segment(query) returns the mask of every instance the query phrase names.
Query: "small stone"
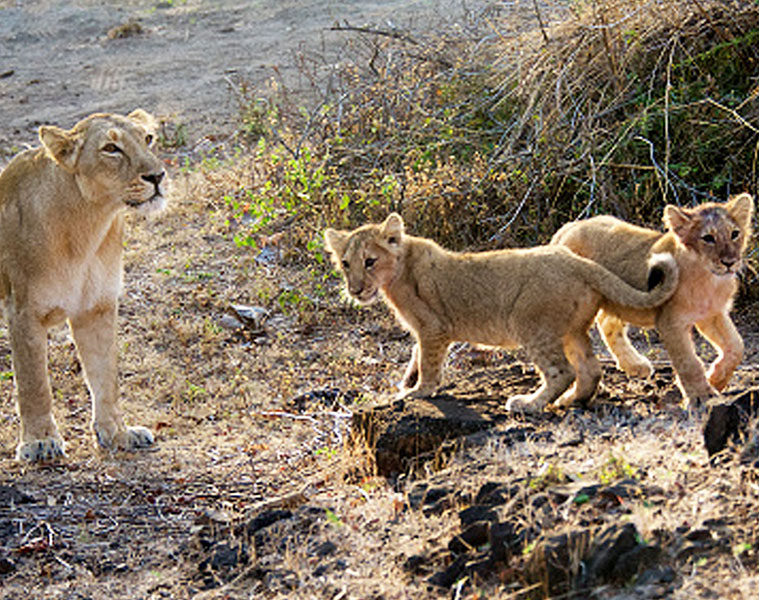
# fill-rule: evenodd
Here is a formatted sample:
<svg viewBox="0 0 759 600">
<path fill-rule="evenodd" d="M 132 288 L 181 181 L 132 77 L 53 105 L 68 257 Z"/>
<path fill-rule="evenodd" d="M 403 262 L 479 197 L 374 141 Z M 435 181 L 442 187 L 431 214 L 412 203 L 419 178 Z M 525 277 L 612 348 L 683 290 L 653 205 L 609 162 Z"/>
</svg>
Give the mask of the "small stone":
<svg viewBox="0 0 759 600">
<path fill-rule="evenodd" d="M 740 394 L 725 402 L 714 404 L 710 407 L 709 415 L 703 430 L 705 446 L 710 457 L 724 449 L 730 441 L 738 442 L 749 435 L 748 429 L 749 421 L 759 413 L 759 389 L 751 389 Z"/>
<path fill-rule="evenodd" d="M 490 526 L 490 522 L 486 521 L 473 523 L 458 535 L 454 536 L 449 543 L 448 547 L 451 552 L 457 555 L 463 554 L 470 551 L 476 550 L 480 547 L 488 543 Z"/>
</svg>

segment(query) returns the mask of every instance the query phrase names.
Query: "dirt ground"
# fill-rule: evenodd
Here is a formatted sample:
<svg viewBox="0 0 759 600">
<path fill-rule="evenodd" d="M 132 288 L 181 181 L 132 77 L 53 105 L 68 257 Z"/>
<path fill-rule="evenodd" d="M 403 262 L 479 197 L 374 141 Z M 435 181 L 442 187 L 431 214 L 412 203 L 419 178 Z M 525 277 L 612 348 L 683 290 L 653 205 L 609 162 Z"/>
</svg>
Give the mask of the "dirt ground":
<svg viewBox="0 0 759 600">
<path fill-rule="evenodd" d="M 231 132 L 237 109 L 232 89 L 242 81 L 265 94 L 272 81 L 298 92 L 308 87 L 299 65 L 305 62 L 325 71 L 336 61 L 347 34 L 329 29 L 334 23 L 415 29 L 431 19 L 453 18 L 463 13 L 463 4 L 455 0 L 382 1 L 290 0 L 245 2 L 233 0 L 128 0 L 104 3 L 87 0 L 72 2 L 45 0 L 17 2 L 0 0 L 0 151 L 35 141 L 39 124 L 66 126 L 95 111 L 128 112 L 139 106 L 186 126 L 189 143 L 209 134 L 216 136 Z M 139 23 L 139 32 L 123 27 L 131 23 Z M 119 26 L 125 38 L 116 36 Z"/>
<path fill-rule="evenodd" d="M 64 327 L 50 333 L 50 366 L 56 416 L 68 445 L 65 460 L 27 467 L 14 461 L 17 430 L 7 331 L 0 332 L 0 599 L 84 599 L 423 598 L 545 598 L 530 572 L 540 537 L 634 524 L 639 545 L 656 549 L 655 564 L 640 564 L 645 577 L 632 574 L 592 584 L 577 598 L 754 598 L 759 580 L 759 491 L 755 465 L 729 453 L 721 462 L 710 462 L 701 437 L 704 413 L 682 411 L 667 358 L 652 336 L 637 335 L 658 370 L 650 382 L 626 378 L 604 357 L 604 389 L 593 406 L 527 419 L 505 416 L 500 409 L 506 398 L 536 385 L 535 371 L 517 353 L 483 352 L 456 345 L 449 361 L 447 395 L 493 424 L 389 478 L 376 473 L 371 459 L 348 441 L 354 414 L 371 403 L 390 403 L 410 352 L 410 340 L 381 305 L 359 310 L 340 300 L 340 281 L 330 277 L 316 294 L 310 257 L 301 249 L 270 245 L 255 253 L 232 243 L 236 225 L 224 202 L 223 173 L 175 171 L 172 203 L 166 213 L 150 220 L 129 218 L 119 330 L 121 391 L 127 419 L 154 429 L 158 443 L 152 451 L 113 455 L 95 449 L 89 428 L 90 408 L 73 342 Z M 236 107 L 226 78 L 243 77 L 264 88 L 272 77 L 297 88 L 299 72 L 289 58 L 308 47 L 321 57 L 339 49 L 341 34 L 325 31 L 334 20 L 417 25 L 426 15 L 454 17 L 443 2 L 192 2 L 135 2 L 112 3 L 0 2 L 0 157 L 33 140 L 39 123 L 69 124 L 94 110 L 128 111 L 139 105 L 184 124 L 192 141 L 232 129 Z M 759 337 L 752 312 L 744 309 L 735 316 L 747 346 L 747 357 L 727 390 L 733 393 L 757 386 Z M 487 537 L 461 548 L 457 538 L 474 530 L 467 509 L 492 508 Z M 237 304 L 265 309 L 263 325 L 243 327 L 230 318 Z M 144 32 L 122 39 L 109 39 L 106 32 L 137 18 Z M 496 530 L 515 529 L 507 555 L 493 558 Z M 511 490 L 502 504 L 489 498 L 500 485 Z"/>
</svg>

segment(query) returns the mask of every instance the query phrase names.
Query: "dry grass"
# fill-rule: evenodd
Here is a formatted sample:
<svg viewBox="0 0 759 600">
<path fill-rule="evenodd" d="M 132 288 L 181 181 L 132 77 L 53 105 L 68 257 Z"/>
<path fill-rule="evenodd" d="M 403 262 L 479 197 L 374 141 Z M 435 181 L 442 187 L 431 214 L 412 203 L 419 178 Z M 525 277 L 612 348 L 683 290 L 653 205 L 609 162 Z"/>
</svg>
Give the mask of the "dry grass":
<svg viewBox="0 0 759 600">
<path fill-rule="evenodd" d="M 609 391 L 602 406 L 536 422 L 536 435 L 516 444 L 503 443 L 497 432 L 462 447 L 441 471 L 427 474 L 430 484 L 455 486 L 459 496 L 450 510 L 428 517 L 405 506 L 413 477 L 391 481 L 371 475 L 364 457 L 343 448 L 351 402 L 295 409 L 292 399 L 316 389 L 337 388 L 361 401 L 390 398 L 409 352 L 409 343 L 383 308 L 358 309 L 340 300 L 340 284 L 323 260 L 319 237 L 326 223 L 348 226 L 400 209 L 413 230 L 460 248 L 543 242 L 564 219 L 605 211 L 643 222 L 657 221 L 663 203 L 695 201 L 755 187 L 756 6 L 745 2 L 608 2 L 541 4 L 540 23 L 530 3 L 471 14 L 464 29 L 410 36 L 358 32 L 342 64 L 329 68 L 329 86 L 316 77 L 324 65 L 303 64 L 314 76 L 315 107 L 302 113 L 284 89 L 265 102 L 239 87 L 244 139 L 251 149 L 234 159 L 193 156 L 188 174 L 175 169 L 175 197 L 170 211 L 156 220 L 130 222 L 120 327 L 122 392 L 129 421 L 152 426 L 158 437 L 157 451 L 126 456 L 101 455 L 91 444 L 88 402 L 73 344 L 64 330 L 53 334 L 50 355 L 58 421 L 68 442 L 68 458 L 61 464 L 27 467 L 12 461 L 17 428 L 10 379 L 1 376 L 0 461 L 9 483 L 35 497 L 32 505 L 0 506 L 1 545 L 18 562 L 17 572 L 2 577 L 1 598 L 425 598 L 451 596 L 401 567 L 410 555 L 424 555 L 429 570 L 446 565 L 445 545 L 460 528 L 455 509 L 467 506 L 483 482 L 541 478 L 547 466 L 569 478 L 595 482 L 627 464 L 645 485 L 660 491 L 611 513 L 572 506 L 556 507 L 556 529 L 631 520 L 646 538 L 699 527 L 713 516 L 729 520 L 728 548 L 685 559 L 666 557 L 679 573 L 671 598 L 751 598 L 756 590 L 759 500 L 754 468 L 729 461 L 710 467 L 701 441 L 699 417 L 683 414 L 669 402 L 646 403 L 643 385 L 604 368 Z M 279 501 L 295 508 L 313 506 L 319 514 L 305 531 L 283 531 L 284 547 L 252 564 L 293 574 L 282 580 L 264 579 L 246 565 L 213 576 L 218 587 L 203 591 L 201 533 L 211 526 L 231 540 L 242 539 L 236 525 Z M 514 559 L 511 572 L 460 587 L 461 598 L 521 598 L 529 587 L 520 577 L 527 553 Z M 219 321 L 232 304 L 258 305 L 269 311 L 264 333 L 223 329 Z M 464 350 L 451 362 L 450 378 L 460 383 L 499 364 L 498 354 L 484 368 Z M 647 598 L 642 590 L 608 587 L 592 591 L 596 598 Z M 755 386 L 758 375 L 749 363 L 736 377 L 733 387 Z M 329 559 L 315 558 L 312 543 L 330 540 L 338 549 Z M 741 322 L 751 356 L 757 355 L 754 323 Z M 11 372 L 7 336 L 1 336 L 0 373 Z M 49 547 L 26 547 L 41 532 L 55 540 Z M 561 439 L 583 433 L 580 446 L 562 446 Z"/>
</svg>

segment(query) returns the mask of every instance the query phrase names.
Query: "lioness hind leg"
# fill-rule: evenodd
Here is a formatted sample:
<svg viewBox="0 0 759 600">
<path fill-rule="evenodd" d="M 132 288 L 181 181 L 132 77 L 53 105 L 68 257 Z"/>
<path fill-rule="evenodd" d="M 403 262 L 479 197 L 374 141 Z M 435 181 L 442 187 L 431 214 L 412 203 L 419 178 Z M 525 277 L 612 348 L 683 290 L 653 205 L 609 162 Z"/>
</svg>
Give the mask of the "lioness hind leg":
<svg viewBox="0 0 759 600">
<path fill-rule="evenodd" d="M 573 366 L 576 374 L 574 384 L 556 400 L 555 405 L 561 407 L 568 407 L 574 404 L 583 402 L 591 398 L 596 391 L 602 375 L 601 366 L 592 349 L 591 341 L 585 332 L 568 337 L 565 341 L 565 347 L 570 362 Z"/>
<path fill-rule="evenodd" d="M 33 462 L 53 459 L 64 455 L 64 444 L 52 413 L 52 396 L 47 371 L 47 330 L 34 318 L 23 312 L 17 313 L 11 307 L 8 317 L 9 330 L 17 400 L 17 409 L 21 426 L 20 438 L 16 453 L 17 459 Z"/>
<path fill-rule="evenodd" d="M 696 324 L 698 329 L 718 351 L 718 356 L 711 365 L 707 373 L 707 379 L 712 386 L 720 391 L 726 387 L 734 371 L 742 360 L 744 352 L 744 342 L 728 314 L 720 313 Z"/>
<path fill-rule="evenodd" d="M 627 324 L 616 316 L 600 311 L 596 319 L 601 334 L 607 346 L 614 357 L 619 368 L 630 376 L 648 378 L 653 372 L 653 368 L 649 360 L 640 354 L 632 345 L 627 335 Z"/>
<path fill-rule="evenodd" d="M 541 375 L 542 382 L 538 389 L 531 394 L 522 394 L 511 396 L 505 406 L 505 410 L 512 412 L 538 413 L 548 404 L 554 401 L 568 389 L 575 378 L 574 369 L 565 356 L 560 340 L 556 340 L 549 346 L 527 348 L 528 353 L 536 365 Z"/>
<path fill-rule="evenodd" d="M 93 417 L 92 426 L 100 447 L 111 449 L 130 450 L 147 447 L 154 443 L 153 433 L 145 427 L 126 427 L 118 406 L 117 361 L 115 330 L 116 304 L 113 302 L 82 314 L 70 320 L 72 331 L 82 363 L 93 404 Z"/>
</svg>

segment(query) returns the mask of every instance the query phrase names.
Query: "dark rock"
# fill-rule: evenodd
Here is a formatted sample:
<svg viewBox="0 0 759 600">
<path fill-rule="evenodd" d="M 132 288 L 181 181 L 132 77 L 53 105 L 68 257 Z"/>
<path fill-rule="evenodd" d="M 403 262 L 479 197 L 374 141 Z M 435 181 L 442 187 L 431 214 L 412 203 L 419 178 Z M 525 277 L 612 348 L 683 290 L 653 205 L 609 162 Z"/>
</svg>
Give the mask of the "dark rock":
<svg viewBox="0 0 759 600">
<path fill-rule="evenodd" d="M 16 571 L 17 567 L 14 561 L 8 557 L 2 557 L 0 560 L 0 575 L 7 575 Z"/>
<path fill-rule="evenodd" d="M 524 488 L 518 484 L 510 483 L 506 484 L 498 482 L 489 482 L 481 486 L 475 498 L 474 504 L 490 506 L 497 506 L 505 504 L 520 494 Z"/>
<path fill-rule="evenodd" d="M 293 514 L 291 510 L 278 509 L 266 511 L 258 515 L 249 522 L 247 528 L 248 535 L 253 535 L 260 530 L 264 529 L 279 521 L 292 518 Z"/>
<path fill-rule="evenodd" d="M 661 549 L 655 545 L 648 545 L 644 543 L 635 526 L 631 522 L 621 526 L 615 525 L 608 528 L 595 538 L 586 560 L 586 572 L 579 586 L 586 587 L 601 583 L 620 583 L 628 580 L 644 569 L 652 567 L 661 555 Z"/>
<path fill-rule="evenodd" d="M 497 521 L 499 517 L 498 512 L 486 506 L 480 505 L 474 505 L 459 512 L 459 516 L 462 527 L 468 526 L 479 521 Z"/>
<path fill-rule="evenodd" d="M 213 551 L 210 561 L 210 567 L 216 571 L 223 569 L 230 569 L 247 563 L 248 559 L 247 546 L 241 542 L 222 542 L 217 544 Z"/>
<path fill-rule="evenodd" d="M 417 510 L 421 507 L 424 515 L 429 516 L 435 514 L 440 514 L 452 505 L 451 497 L 453 493 L 453 489 L 446 487 L 439 487 L 431 488 L 425 483 L 420 483 L 413 486 L 408 495 L 410 508 Z"/>
<path fill-rule="evenodd" d="M 676 573 L 672 567 L 667 566 L 665 567 L 657 567 L 651 568 L 645 571 L 637 578 L 636 585 L 666 584 L 671 583 L 676 579 Z"/>
<path fill-rule="evenodd" d="M 11 486 L 4 485 L 0 485 L 0 506 L 7 507 L 14 505 L 31 503 L 35 502 L 34 498 L 23 492 L 22 492 Z"/>
<path fill-rule="evenodd" d="M 590 529 L 580 529 L 546 539 L 539 543 L 529 557 L 526 570 L 528 582 L 539 585 L 544 596 L 565 595 L 572 598 L 573 590 L 586 590 L 598 585 L 609 583 L 620 583 L 628 581 L 643 570 L 652 568 L 661 556 L 660 546 L 643 544 L 634 524 L 629 523 L 622 526 L 612 526 L 592 538 Z"/>
<path fill-rule="evenodd" d="M 709 415 L 703 431 L 705 445 L 709 456 L 712 456 L 725 448 L 730 441 L 739 442 L 747 437 L 749 424 L 759 411 L 759 389 L 752 389 L 741 393 L 725 402 L 714 404 L 710 407 Z"/>
<path fill-rule="evenodd" d="M 463 555 L 458 557 L 444 570 L 434 574 L 426 581 L 433 585 L 444 588 L 449 588 L 464 575 L 468 559 L 467 555 Z"/>
<path fill-rule="evenodd" d="M 572 590 L 575 581 L 582 568 L 582 558 L 588 549 L 591 535 L 589 530 L 576 530 L 564 534 L 548 538 L 539 543 L 531 553 L 527 563 L 525 573 L 528 583 L 536 585 L 544 597 L 567 594 Z"/>
<path fill-rule="evenodd" d="M 287 569 L 274 569 L 265 573 L 262 580 L 266 588 L 271 592 L 280 594 L 294 591 L 299 587 L 299 578 L 295 572 Z"/>
<path fill-rule="evenodd" d="M 587 563 L 587 573 L 591 583 L 595 581 L 608 581 L 612 579 L 614 570 L 622 556 L 630 552 L 638 546 L 640 537 L 635 526 L 631 522 L 621 526 L 611 526 L 594 539 L 593 545 Z"/>
<path fill-rule="evenodd" d="M 420 555 L 412 555 L 403 562 L 402 567 L 405 571 L 415 574 L 421 573 L 421 568 L 425 565 L 426 561 L 424 557 Z"/>
<path fill-rule="evenodd" d="M 325 557 L 333 554 L 337 551 L 337 546 L 332 542 L 328 540 L 318 545 L 314 550 L 313 554 L 318 557 Z"/>
<path fill-rule="evenodd" d="M 518 552 L 518 546 L 523 545 L 525 535 L 518 533 L 517 527 L 511 522 L 501 522 L 497 523 L 492 523 L 489 529 L 489 542 L 492 554 L 494 560 L 501 562 L 507 563 L 515 552 Z"/>
<path fill-rule="evenodd" d="M 458 439 L 493 427 L 494 421 L 464 404 L 448 397 L 433 397 L 426 400 L 414 400 L 398 401 L 390 405 L 364 407 L 354 412 L 352 419 L 352 443 L 361 448 L 368 448 L 373 452 L 377 469 L 379 475 L 389 477 L 412 470 L 423 462 L 433 462 L 439 457 L 438 452 L 446 441 Z"/>
<path fill-rule="evenodd" d="M 454 536 L 448 545 L 449 550 L 454 554 L 458 555 L 475 550 L 488 543 L 489 538 L 490 522 L 486 521 L 473 523 L 458 535 Z"/>
<path fill-rule="evenodd" d="M 639 545 L 628 552 L 624 554 L 617 560 L 609 580 L 616 582 L 624 582 L 629 580 L 643 570 L 654 566 L 661 556 L 661 550 L 658 546 L 652 545 Z"/>
</svg>

